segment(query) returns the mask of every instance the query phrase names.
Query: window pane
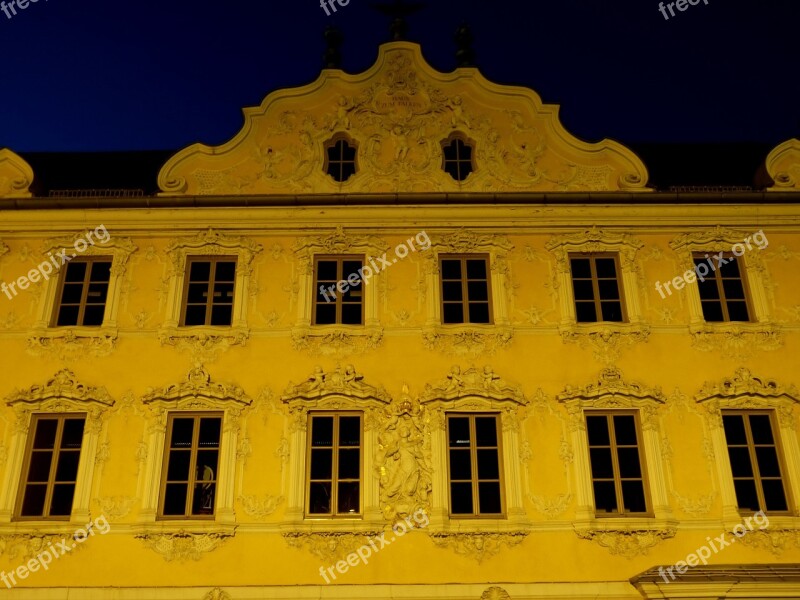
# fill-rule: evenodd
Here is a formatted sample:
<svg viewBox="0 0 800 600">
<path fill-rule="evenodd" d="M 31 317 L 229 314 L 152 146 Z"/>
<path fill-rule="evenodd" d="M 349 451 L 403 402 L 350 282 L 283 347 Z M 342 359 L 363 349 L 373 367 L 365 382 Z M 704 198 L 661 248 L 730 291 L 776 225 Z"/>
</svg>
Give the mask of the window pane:
<svg viewBox="0 0 800 600">
<path fill-rule="evenodd" d="M 236 263 L 232 261 L 231 262 L 225 261 L 227 262 L 217 262 L 216 265 L 215 281 L 220 282 L 235 282 L 235 269 Z"/>
<path fill-rule="evenodd" d="M 456 259 L 445 259 L 441 261 L 441 275 L 443 279 L 461 279 L 461 261 Z"/>
<path fill-rule="evenodd" d="M 191 451 L 187 450 L 183 451 L 172 450 L 169 455 L 169 460 L 167 472 L 167 481 L 188 481 L 189 475 L 191 455 Z"/>
<path fill-rule="evenodd" d="M 461 281 L 445 281 L 442 283 L 443 289 L 443 300 L 448 301 L 459 301 L 463 299 L 462 292 L 463 290 Z"/>
<path fill-rule="evenodd" d="M 196 477 L 203 481 L 215 481 L 216 477 L 218 460 L 218 450 L 202 450 L 197 452 L 196 465 Z"/>
<path fill-rule="evenodd" d="M 746 509 L 756 512 L 760 509 L 754 480 L 750 479 L 738 479 L 733 481 L 736 494 L 738 508 L 741 510 Z"/>
<path fill-rule="evenodd" d="M 487 279 L 486 259 L 469 259 L 466 261 L 467 265 L 467 279 Z"/>
<path fill-rule="evenodd" d="M 710 322 L 720 322 L 724 321 L 724 318 L 720 302 L 703 302 L 702 305 L 703 313 L 705 321 Z"/>
<path fill-rule="evenodd" d="M 723 280 L 723 289 L 727 300 L 734 300 L 738 299 L 742 300 L 745 298 L 744 289 L 741 280 L 734 279 Z"/>
<path fill-rule="evenodd" d="M 79 306 L 61 306 L 59 310 L 58 317 L 56 323 L 57 326 L 64 326 L 77 325 L 79 316 Z"/>
<path fill-rule="evenodd" d="M 617 506 L 615 486 L 613 481 L 594 481 L 593 485 L 595 501 L 595 508 L 598 513 L 609 512 L 617 512 Z"/>
<path fill-rule="evenodd" d="M 205 325 L 206 309 L 205 305 L 191 305 L 186 307 L 185 316 L 185 326 Z"/>
<path fill-rule="evenodd" d="M 600 445 L 609 445 L 610 441 L 608 425 L 608 421 L 606 416 L 586 416 L 589 445 L 593 446 Z"/>
<path fill-rule="evenodd" d="M 753 473 L 749 451 L 747 447 L 729 447 L 728 450 L 733 477 L 752 477 Z"/>
<path fill-rule="evenodd" d="M 52 462 L 53 452 L 34 452 L 31 457 L 27 480 L 30 482 L 48 482 Z"/>
<path fill-rule="evenodd" d="M 54 484 L 50 509 L 50 516 L 69 516 L 71 512 L 75 488 L 75 483 L 67 484 Z"/>
<path fill-rule="evenodd" d="M 219 326 L 227 326 L 231 325 L 232 319 L 232 305 L 221 305 L 217 304 L 212 307 L 211 320 L 210 325 Z"/>
<path fill-rule="evenodd" d="M 766 511 L 783 511 L 787 510 L 787 504 L 784 489 L 781 480 L 776 479 L 774 480 L 763 480 L 762 484 L 766 505 Z"/>
<path fill-rule="evenodd" d="M 105 303 L 107 297 L 108 283 L 91 283 L 88 287 L 87 301 L 91 303 Z"/>
<path fill-rule="evenodd" d="M 310 487 L 309 514 L 329 514 L 331 511 L 331 482 L 311 482 Z"/>
<path fill-rule="evenodd" d="M 590 259 L 586 258 L 571 258 L 570 261 L 572 277 L 575 278 L 591 278 L 591 270 Z"/>
<path fill-rule="evenodd" d="M 622 322 L 622 313 L 621 304 L 618 302 L 601 302 L 601 309 L 604 321 L 613 322 Z"/>
<path fill-rule="evenodd" d="M 623 502 L 626 512 L 646 512 L 646 506 L 643 483 L 638 480 L 621 482 L 623 498 Z"/>
<path fill-rule="evenodd" d="M 93 261 L 89 280 L 92 282 L 108 282 L 110 279 L 110 275 L 111 261 Z"/>
<path fill-rule="evenodd" d="M 469 305 L 469 309 L 470 323 L 490 323 L 489 310 L 489 305 L 486 303 L 471 303 Z"/>
<path fill-rule="evenodd" d="M 221 424 L 221 418 L 201 418 L 198 442 L 200 447 L 216 447 L 219 445 Z"/>
<path fill-rule="evenodd" d="M 312 417 L 312 427 L 311 442 L 312 446 L 325 446 L 329 447 L 333 445 L 333 417 Z"/>
<path fill-rule="evenodd" d="M 723 424 L 727 443 L 730 445 L 737 445 L 746 444 L 747 440 L 743 417 L 742 415 L 723 415 Z"/>
<path fill-rule="evenodd" d="M 105 307 L 104 305 L 89 305 L 85 306 L 82 326 L 100 326 L 103 322 Z"/>
<path fill-rule="evenodd" d="M 754 444 L 774 444 L 774 440 L 772 432 L 771 424 L 769 415 L 749 415 L 749 421 Z M 726 436 L 727 434 L 727 427 L 726 429 Z"/>
<path fill-rule="evenodd" d="M 578 322 L 596 322 L 597 320 L 595 306 L 593 303 L 585 302 L 578 302 L 576 305 L 576 317 Z"/>
<path fill-rule="evenodd" d="M 56 433 L 58 425 L 58 421 L 55 419 L 37 419 L 37 423 L 33 447 L 35 449 L 54 449 Z"/>
<path fill-rule="evenodd" d="M 475 417 L 476 437 L 476 446 L 483 447 L 490 447 L 497 446 L 497 421 L 495 417 Z"/>
<path fill-rule="evenodd" d="M 163 514 L 169 516 L 180 515 L 184 515 L 186 511 L 187 484 L 183 483 L 176 484 L 174 483 L 167 483 L 165 491 L 165 497 Z"/>
<path fill-rule="evenodd" d="M 706 278 L 705 281 L 697 281 L 697 283 L 701 299 L 706 300 L 710 300 L 719 299 L 719 293 L 716 280 L 713 278 Z"/>
<path fill-rule="evenodd" d="M 612 258 L 597 258 L 595 261 L 595 265 L 598 278 L 616 278 L 616 269 L 615 260 Z"/>
<path fill-rule="evenodd" d="M 173 418 L 171 445 L 172 448 L 179 448 L 183 447 L 187 448 L 191 447 L 194 424 L 194 418 Z"/>
<path fill-rule="evenodd" d="M 468 480 L 472 478 L 470 451 L 468 450 L 450 449 L 450 476 L 451 480 Z"/>
<path fill-rule="evenodd" d="M 755 449 L 760 477 L 781 477 L 777 453 L 775 447 L 769 446 L 771 447 L 756 447 Z"/>
<path fill-rule="evenodd" d="M 468 289 L 468 299 L 471 301 L 488 301 L 488 286 L 486 281 L 471 281 L 467 283 Z"/>
<path fill-rule="evenodd" d="M 359 482 L 340 482 L 338 485 L 338 496 L 337 501 L 338 505 L 337 509 L 339 514 L 350 513 L 358 513 L 360 504 L 359 491 Z"/>
<path fill-rule="evenodd" d="M 310 478 L 313 480 L 327 480 L 332 479 L 332 463 L 333 449 L 313 449 L 311 455 Z"/>
<path fill-rule="evenodd" d="M 612 457 L 611 448 L 589 448 L 592 479 L 610 479 L 614 477 Z"/>
<path fill-rule="evenodd" d="M 451 512 L 454 514 L 473 514 L 472 483 L 451 483 Z"/>
<path fill-rule="evenodd" d="M 60 453 L 56 470 L 55 481 L 68 482 L 75 482 L 77 478 L 77 474 L 80 454 L 78 451 L 65 451 Z"/>
<path fill-rule="evenodd" d="M 616 443 L 619 445 L 636 445 L 637 441 L 634 415 L 615 415 L 613 418 L 614 423 L 615 437 Z"/>
<path fill-rule="evenodd" d="M 478 479 L 499 479 L 499 467 L 498 452 L 495 448 L 488 450 L 478 450 L 477 453 Z"/>
<path fill-rule="evenodd" d="M 611 300 L 616 300 L 620 299 L 618 287 L 616 280 L 600 280 L 598 283 L 600 299 Z"/>
<path fill-rule="evenodd" d="M 464 323 L 464 313 L 462 304 L 456 304 L 446 303 L 443 307 L 443 320 L 445 324 L 456 323 Z"/>
<path fill-rule="evenodd" d="M 342 324 L 360 325 L 362 321 L 361 317 L 362 311 L 360 302 L 357 304 L 342 304 Z"/>
<path fill-rule="evenodd" d="M 479 502 L 479 512 L 482 514 L 497 514 L 501 512 L 500 491 L 500 486 L 499 482 L 479 482 L 478 486 Z"/>
<path fill-rule="evenodd" d="M 190 281 L 195 281 L 206 282 L 210 280 L 210 271 L 211 263 L 208 261 L 192 261 L 190 264 L 190 273 L 189 277 Z"/>
<path fill-rule="evenodd" d="M 451 447 L 468 447 L 470 442 L 469 421 L 468 417 L 450 417 L 448 420 L 449 442 Z"/>
<path fill-rule="evenodd" d="M 738 260 L 736 257 L 727 257 L 729 261 L 725 264 L 721 265 L 719 269 L 722 276 L 727 278 L 728 277 L 740 277 L 740 273 L 739 269 Z"/>
<path fill-rule="evenodd" d="M 318 280 L 325 281 L 331 281 L 333 282 L 338 280 L 337 273 L 337 262 L 333 260 L 319 260 L 317 263 L 317 274 Z"/>
<path fill-rule="evenodd" d="M 638 478 L 642 476 L 641 467 L 639 457 L 639 453 L 637 448 L 618 448 L 618 460 L 620 472 L 620 477 L 625 478 Z"/>
<path fill-rule="evenodd" d="M 192 502 L 192 515 L 209 515 L 213 514 L 216 483 L 196 483 L 194 487 L 194 492 Z"/>
<path fill-rule="evenodd" d="M 339 451 L 338 477 L 341 479 L 359 479 L 360 475 L 360 449 L 344 449 Z M 317 450 L 314 452 L 322 452 L 321 450 Z"/>
<path fill-rule="evenodd" d="M 594 300 L 594 295 L 593 288 L 591 280 L 573 280 L 573 292 L 576 300 Z"/>
<path fill-rule="evenodd" d="M 344 416 L 339 418 L 339 446 L 360 446 L 360 417 L 356 416 Z"/>
<path fill-rule="evenodd" d="M 749 316 L 746 302 L 738 301 L 728 302 L 727 305 L 730 321 L 749 321 Z"/>
<path fill-rule="evenodd" d="M 336 323 L 336 306 L 333 302 L 324 304 L 320 303 L 316 307 L 315 324 L 319 325 L 332 324 Z"/>
<path fill-rule="evenodd" d="M 44 506 L 47 489 L 47 485 L 26 485 L 21 512 L 21 516 L 43 516 L 44 512 Z"/>
</svg>

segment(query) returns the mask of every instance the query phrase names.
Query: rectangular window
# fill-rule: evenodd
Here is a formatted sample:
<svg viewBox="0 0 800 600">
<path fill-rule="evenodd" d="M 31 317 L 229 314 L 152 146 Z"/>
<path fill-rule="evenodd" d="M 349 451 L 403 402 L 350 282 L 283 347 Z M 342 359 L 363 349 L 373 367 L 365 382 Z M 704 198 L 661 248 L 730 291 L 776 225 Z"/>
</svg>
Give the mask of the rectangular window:
<svg viewBox="0 0 800 600">
<path fill-rule="evenodd" d="M 339 413 L 336 414 L 314 414 L 309 417 L 309 457 L 307 514 L 311 516 L 360 516 L 361 493 L 361 414 Z"/>
<path fill-rule="evenodd" d="M 694 259 L 694 265 L 705 264 L 708 275 L 704 276 L 705 281 L 697 281 L 705 321 L 710 322 L 750 321 L 750 314 L 745 283 L 740 268 L 740 264 L 737 257 L 729 254 L 722 257 L 730 261 L 716 268 L 710 268 L 705 255 L 695 254 Z"/>
<path fill-rule="evenodd" d="M 57 300 L 53 321 L 54 326 L 101 326 L 103 322 L 110 276 L 111 261 L 110 257 L 77 259 L 67 263 L 61 277 L 57 296 Z"/>
<path fill-rule="evenodd" d="M 343 256 L 341 257 L 315 257 L 315 275 L 314 288 L 316 292 L 312 322 L 316 325 L 336 324 L 353 325 L 363 325 L 363 283 L 358 273 L 363 265 L 363 257 Z M 345 282 L 347 286 L 345 293 L 340 292 L 337 286 L 340 281 Z M 341 289 L 345 289 L 344 283 Z"/>
<path fill-rule="evenodd" d="M 218 469 L 222 415 L 210 413 L 194 414 L 181 413 L 168 415 L 168 430 L 161 489 L 160 516 L 166 518 L 213 517 L 215 503 Z"/>
<path fill-rule="evenodd" d="M 190 258 L 187 262 L 187 280 L 184 293 L 182 326 L 210 325 L 215 326 L 230 326 L 232 322 L 232 314 L 236 273 L 236 257 L 216 257 Z"/>
<path fill-rule="evenodd" d="M 442 323 L 447 324 L 492 324 L 492 314 L 490 296 L 489 273 L 489 260 L 487 256 L 477 256 L 473 255 L 465 256 L 446 255 L 440 257 L 441 290 L 442 306 Z"/>
<path fill-rule="evenodd" d="M 579 255 L 570 255 L 570 263 L 577 322 L 622 322 L 626 320 L 621 294 L 621 287 L 618 277 L 619 269 L 616 255 L 608 254 L 583 254 Z"/>
<path fill-rule="evenodd" d="M 640 447 L 639 425 L 635 413 L 600 413 L 592 411 L 586 413 L 586 421 L 594 499 L 597 516 L 608 516 L 641 515 L 649 512 L 646 483 L 642 466 L 643 462 Z"/>
<path fill-rule="evenodd" d="M 46 415 L 33 415 L 30 431 L 33 432 L 29 439 L 23 471 L 23 478 L 20 494 L 18 515 L 23 518 L 58 518 L 69 519 L 71 513 L 77 478 L 85 420 L 83 415 L 68 414 L 56 416 Z"/>
<path fill-rule="evenodd" d="M 738 507 L 741 511 L 754 512 L 761 510 L 775 514 L 788 511 L 787 496 L 783 481 L 783 471 L 777 441 L 773 433 L 772 418 L 770 412 L 740 411 L 723 411 L 723 422 Z"/>
<path fill-rule="evenodd" d="M 499 419 L 497 415 L 460 415 L 448 415 L 447 424 L 449 445 L 448 460 L 448 470 L 450 486 L 450 512 L 452 516 L 489 516 L 496 517 L 503 514 L 502 482 L 501 477 Z"/>
</svg>

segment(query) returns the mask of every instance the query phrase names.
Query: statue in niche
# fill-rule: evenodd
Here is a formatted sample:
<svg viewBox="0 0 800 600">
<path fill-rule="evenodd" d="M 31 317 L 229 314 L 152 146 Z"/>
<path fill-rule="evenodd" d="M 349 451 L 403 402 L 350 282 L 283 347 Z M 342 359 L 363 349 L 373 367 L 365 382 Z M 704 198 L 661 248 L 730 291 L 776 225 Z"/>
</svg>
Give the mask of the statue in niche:
<svg viewBox="0 0 800 600">
<path fill-rule="evenodd" d="M 385 408 L 386 426 L 377 439 L 379 443 L 376 462 L 380 469 L 381 499 L 384 515 L 388 519 L 398 519 L 411 515 L 418 509 L 426 509 L 431 488 L 431 470 L 428 463 L 426 441 L 422 426 L 423 409 L 409 397 L 407 388 L 404 384 L 402 399 L 395 405 Z"/>
</svg>

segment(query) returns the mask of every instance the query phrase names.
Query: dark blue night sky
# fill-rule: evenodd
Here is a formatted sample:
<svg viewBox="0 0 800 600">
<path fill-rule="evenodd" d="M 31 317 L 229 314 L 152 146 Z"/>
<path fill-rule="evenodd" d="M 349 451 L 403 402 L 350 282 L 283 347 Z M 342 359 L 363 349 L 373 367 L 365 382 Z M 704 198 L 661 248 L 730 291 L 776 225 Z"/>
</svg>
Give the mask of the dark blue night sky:
<svg viewBox="0 0 800 600">
<path fill-rule="evenodd" d="M 0 113 L 0 145 L 22 152 L 176 149 L 195 142 L 219 144 L 233 136 L 242 126 L 241 107 L 256 105 L 273 89 L 306 84 L 319 75 L 324 47 L 322 32 L 327 24 L 334 23 L 344 32 L 344 69 L 355 73 L 372 65 L 379 43 L 388 39 L 388 18 L 371 9 L 367 0 L 352 0 L 328 18 L 317 0 L 161 0 L 39 0 L 9 19 L 0 11 L 0 55 L 2 59 L 2 109 Z M 426 9 L 410 18 L 409 38 L 422 44 L 424 55 L 433 66 L 445 72 L 455 68 L 454 31 L 462 20 L 472 24 L 478 65 L 489 80 L 534 88 L 546 103 L 561 104 L 561 119 L 569 131 L 589 142 L 608 137 L 624 142 L 758 142 L 774 144 L 800 134 L 800 78 L 797 74 L 800 32 L 800 0 L 707 0 L 665 21 L 654 0 L 429 1 Z"/>
</svg>

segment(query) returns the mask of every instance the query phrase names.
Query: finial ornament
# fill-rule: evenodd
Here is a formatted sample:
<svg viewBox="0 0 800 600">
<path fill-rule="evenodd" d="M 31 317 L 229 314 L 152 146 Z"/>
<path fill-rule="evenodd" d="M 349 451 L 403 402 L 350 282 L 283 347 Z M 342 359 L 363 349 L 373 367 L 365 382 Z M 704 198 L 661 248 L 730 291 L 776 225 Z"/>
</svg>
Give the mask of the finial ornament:
<svg viewBox="0 0 800 600">
<path fill-rule="evenodd" d="M 408 26 L 406 22 L 406 18 L 422 9 L 426 6 L 419 2 L 407 4 L 402 0 L 395 0 L 393 4 L 385 3 L 372 3 L 372 7 L 380 12 L 394 18 L 390 26 L 391 41 L 402 41 L 407 39 L 406 34 L 408 30 Z"/>
</svg>

